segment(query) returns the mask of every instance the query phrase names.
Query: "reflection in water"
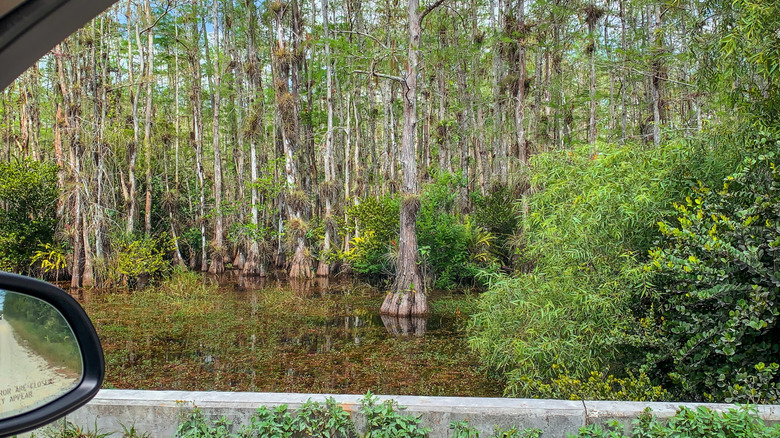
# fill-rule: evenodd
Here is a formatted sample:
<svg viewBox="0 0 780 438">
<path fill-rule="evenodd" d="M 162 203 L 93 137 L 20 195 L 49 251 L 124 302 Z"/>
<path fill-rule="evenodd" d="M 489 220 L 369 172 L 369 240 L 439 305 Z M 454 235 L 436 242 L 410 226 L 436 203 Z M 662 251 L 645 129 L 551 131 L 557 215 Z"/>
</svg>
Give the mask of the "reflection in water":
<svg viewBox="0 0 780 438">
<path fill-rule="evenodd" d="M 427 317 L 398 317 L 382 315 L 381 320 L 389 334 L 406 336 L 410 335 L 421 336 L 425 335 L 428 320 Z"/>
<path fill-rule="evenodd" d="M 62 395 L 77 386 L 82 376 L 82 362 L 79 349 L 72 331 L 60 313 L 48 304 L 38 299 L 14 292 L 2 291 L 2 300 L 0 304 L 0 390 L 0 419 L 9 417 L 42 405 Z"/>
<path fill-rule="evenodd" d="M 212 289 L 205 295 L 201 293 L 173 297 L 163 289 L 134 294 L 95 293 L 89 313 L 97 320 L 107 359 L 113 366 L 108 368 L 108 382 L 116 387 L 140 389 L 352 393 L 364 393 L 368 390 L 399 394 L 420 393 L 435 395 L 500 395 L 500 388 L 480 375 L 458 328 L 464 321 L 451 311 L 433 313 L 426 321 L 393 322 L 387 326 L 377 312 L 385 293 L 361 283 L 330 278 L 327 282 L 315 279 L 288 287 L 289 282 L 270 273 L 267 278 L 234 276 L 216 277 L 221 287 Z M 462 299 L 459 295 L 445 295 L 433 291 L 430 301 Z M 406 371 L 412 368 L 420 370 L 411 376 Z"/>
</svg>

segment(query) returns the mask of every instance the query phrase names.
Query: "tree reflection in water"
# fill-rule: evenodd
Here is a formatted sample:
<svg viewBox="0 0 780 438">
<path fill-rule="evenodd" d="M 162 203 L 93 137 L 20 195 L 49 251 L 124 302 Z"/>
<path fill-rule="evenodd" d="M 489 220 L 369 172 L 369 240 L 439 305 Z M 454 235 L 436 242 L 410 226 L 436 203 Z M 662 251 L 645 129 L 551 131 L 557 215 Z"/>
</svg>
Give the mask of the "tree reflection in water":
<svg viewBox="0 0 780 438">
<path fill-rule="evenodd" d="M 428 318 L 426 317 L 398 317 L 385 315 L 381 315 L 381 319 L 388 333 L 394 335 L 409 336 L 407 335 L 421 336 L 425 336 Z"/>
</svg>

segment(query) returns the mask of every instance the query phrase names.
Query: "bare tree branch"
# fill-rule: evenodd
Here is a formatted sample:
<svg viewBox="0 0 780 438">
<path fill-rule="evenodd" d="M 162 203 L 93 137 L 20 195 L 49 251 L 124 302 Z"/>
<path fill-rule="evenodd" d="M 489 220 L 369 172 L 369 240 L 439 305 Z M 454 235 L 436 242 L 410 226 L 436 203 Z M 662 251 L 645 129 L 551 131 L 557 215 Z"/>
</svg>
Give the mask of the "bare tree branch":
<svg viewBox="0 0 780 438">
<path fill-rule="evenodd" d="M 422 24 L 422 22 L 426 16 L 436 8 L 442 4 L 446 0 L 436 0 L 435 2 L 427 6 L 423 11 L 420 16 L 420 24 Z"/>
<path fill-rule="evenodd" d="M 403 78 L 396 76 L 375 72 L 371 72 L 363 70 L 353 70 L 353 73 L 356 73 L 370 75 L 382 78 L 396 81 L 400 82 L 404 82 Z"/>
<path fill-rule="evenodd" d="M 334 33 L 353 34 L 369 38 L 378 44 L 385 49 L 388 50 L 388 47 L 383 43 L 375 37 L 373 35 L 366 33 L 357 31 L 341 30 L 332 30 L 330 31 Z"/>
<path fill-rule="evenodd" d="M 155 27 L 163 17 L 165 17 L 168 13 L 175 5 L 169 0 L 166 5 L 166 8 L 160 16 L 150 25 L 141 31 L 140 34 L 141 35 Z"/>
</svg>

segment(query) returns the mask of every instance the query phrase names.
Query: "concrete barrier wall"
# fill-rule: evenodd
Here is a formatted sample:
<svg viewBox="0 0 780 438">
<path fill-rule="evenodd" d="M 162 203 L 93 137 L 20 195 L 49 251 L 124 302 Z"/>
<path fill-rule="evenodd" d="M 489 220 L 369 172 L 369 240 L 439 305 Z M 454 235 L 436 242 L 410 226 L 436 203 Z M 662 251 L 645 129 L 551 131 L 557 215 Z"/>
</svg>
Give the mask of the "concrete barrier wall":
<svg viewBox="0 0 780 438">
<path fill-rule="evenodd" d="M 697 407 L 703 404 L 552 400 L 493 398 L 403 396 L 379 396 L 380 400 L 393 399 L 406 408 L 404 413 L 422 417 L 424 425 L 433 429 L 430 438 L 451 437 L 450 422 L 466 420 L 486 436 L 490 436 L 495 427 L 539 428 L 544 432 L 544 437 L 564 437 L 587 424 L 602 424 L 613 418 L 628 425 L 648 406 L 659 419 L 674 416 L 679 406 Z M 90 403 L 67 417 L 74 424 L 92 430 L 96 427 L 103 432 L 116 432 L 113 437 L 119 437 L 124 427 L 134 426 L 138 432 L 148 432 L 154 438 L 168 438 L 175 434 L 182 413 L 197 405 L 207 417 L 214 419 L 225 417 L 236 425 L 247 424 L 254 411 L 261 406 L 273 407 L 285 404 L 293 411 L 309 399 L 320 402 L 331 396 L 351 414 L 359 431 L 365 423 L 359 414 L 361 395 L 340 395 L 273 393 L 114 390 L 102 390 Z M 757 408 L 760 417 L 768 424 L 780 423 L 780 405 L 762 405 Z M 724 411 L 735 406 L 726 404 L 704 404 L 714 411 Z"/>
</svg>

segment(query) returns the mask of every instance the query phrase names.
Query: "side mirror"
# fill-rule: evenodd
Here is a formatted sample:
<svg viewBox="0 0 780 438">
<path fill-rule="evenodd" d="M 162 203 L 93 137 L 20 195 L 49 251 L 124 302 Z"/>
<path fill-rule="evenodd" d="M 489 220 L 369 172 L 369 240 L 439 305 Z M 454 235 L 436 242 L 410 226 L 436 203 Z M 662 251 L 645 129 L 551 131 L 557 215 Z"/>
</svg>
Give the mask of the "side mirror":
<svg viewBox="0 0 780 438">
<path fill-rule="evenodd" d="M 48 283 L 19 275 L 0 272 L 0 438 L 17 434 L 40 427 L 69 413 L 88 402 L 99 390 L 104 377 L 104 360 L 101 345 L 93 325 L 80 305 L 66 292 Z"/>
</svg>

